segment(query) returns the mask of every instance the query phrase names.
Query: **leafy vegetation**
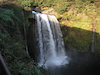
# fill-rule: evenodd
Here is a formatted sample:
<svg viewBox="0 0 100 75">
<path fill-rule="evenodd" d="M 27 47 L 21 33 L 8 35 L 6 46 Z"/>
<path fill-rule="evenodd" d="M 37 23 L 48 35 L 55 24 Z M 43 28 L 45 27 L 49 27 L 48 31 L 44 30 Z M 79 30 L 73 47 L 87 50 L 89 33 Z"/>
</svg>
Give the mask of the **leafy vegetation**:
<svg viewBox="0 0 100 75">
<path fill-rule="evenodd" d="M 34 9 L 36 7 L 38 7 L 42 9 L 47 7 L 49 8 L 53 8 L 57 15 L 56 15 L 60 23 L 62 31 L 65 44 L 67 50 L 74 50 L 83 52 L 87 52 L 90 51 L 90 48 L 92 36 L 92 24 L 94 23 L 96 24 L 95 41 L 95 52 L 100 53 L 100 46 L 99 48 L 100 42 L 100 13 L 100 4 L 99 0 L 14 0 L 15 2 L 11 1 L 17 5 L 11 4 L 5 4 L 0 6 L 0 51 L 1 53 L 4 57 L 7 63 L 8 67 L 12 74 L 13 75 L 43 75 L 43 73 L 41 69 L 37 67 L 35 63 L 27 54 L 25 50 L 25 39 L 23 29 L 24 31 L 24 24 L 27 30 L 29 22 L 27 17 L 31 14 L 27 11 Z M 22 9 L 24 9 L 24 11 L 23 13 Z M 24 12 L 24 15 L 23 14 Z M 55 13 L 54 14 L 55 16 Z"/>
<path fill-rule="evenodd" d="M 7 63 L 7 65 L 9 69 L 10 70 L 12 75 L 42 75 L 41 69 L 38 68 L 33 60 L 33 59 L 30 58 L 27 54 L 25 50 L 25 41 L 24 37 L 23 28 L 24 22 L 23 24 L 24 19 L 22 8 L 14 5 L 12 4 L 3 4 L 5 5 L 1 5 L 0 8 L 0 51 L 1 53 L 4 57 Z"/>
<path fill-rule="evenodd" d="M 100 8 L 98 7 L 97 9 L 97 5 L 94 3 L 96 3 L 95 0 L 92 4 L 91 1 L 87 1 L 85 2 L 75 3 L 69 6 L 67 11 L 62 14 L 64 15 L 62 15 L 60 20 L 59 20 L 61 25 L 63 25 L 60 27 L 63 27 L 64 24 L 66 28 L 67 27 L 65 30 L 63 29 L 62 31 L 64 35 L 64 39 L 66 44 L 65 44 L 68 50 L 74 50 L 84 52 L 89 52 L 90 50 L 92 35 L 92 26 L 95 22 L 96 28 L 96 30 L 95 35 L 96 33 L 95 40 L 95 52 L 100 52 L 100 47 L 98 46 L 100 43 L 100 41 L 97 39 L 100 37 L 99 33 L 100 35 L 99 28 L 100 30 L 99 26 L 100 26 L 99 20 L 100 22 L 100 17 L 97 16 L 100 16 L 98 13 Z M 64 32 L 66 31 L 67 29 L 67 32 Z"/>
</svg>

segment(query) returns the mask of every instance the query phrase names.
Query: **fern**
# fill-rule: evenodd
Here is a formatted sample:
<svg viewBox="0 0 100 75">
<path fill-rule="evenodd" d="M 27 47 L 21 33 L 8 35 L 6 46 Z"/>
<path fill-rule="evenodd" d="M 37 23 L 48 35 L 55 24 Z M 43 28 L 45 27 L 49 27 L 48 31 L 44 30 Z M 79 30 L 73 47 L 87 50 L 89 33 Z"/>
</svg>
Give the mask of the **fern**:
<svg viewBox="0 0 100 75">
<path fill-rule="evenodd" d="M 0 14 L 0 20 L 5 21 L 3 22 L 9 23 L 10 22 L 13 26 L 14 24 L 14 22 L 12 18 L 14 15 L 12 11 L 11 10 L 8 10 L 4 11 L 4 12 Z"/>
</svg>

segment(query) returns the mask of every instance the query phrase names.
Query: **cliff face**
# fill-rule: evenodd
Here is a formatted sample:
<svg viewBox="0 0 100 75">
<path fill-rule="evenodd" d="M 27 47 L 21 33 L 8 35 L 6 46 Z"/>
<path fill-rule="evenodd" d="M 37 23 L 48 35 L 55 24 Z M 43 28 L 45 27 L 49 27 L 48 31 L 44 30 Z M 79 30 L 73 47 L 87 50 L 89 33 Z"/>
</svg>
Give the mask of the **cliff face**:
<svg viewBox="0 0 100 75">
<path fill-rule="evenodd" d="M 38 61 L 37 58 L 39 55 L 39 50 L 37 36 L 38 36 L 37 29 L 36 20 L 32 18 L 29 18 L 30 24 L 29 29 L 28 27 L 27 38 L 27 42 L 29 54 L 36 62 Z"/>
</svg>

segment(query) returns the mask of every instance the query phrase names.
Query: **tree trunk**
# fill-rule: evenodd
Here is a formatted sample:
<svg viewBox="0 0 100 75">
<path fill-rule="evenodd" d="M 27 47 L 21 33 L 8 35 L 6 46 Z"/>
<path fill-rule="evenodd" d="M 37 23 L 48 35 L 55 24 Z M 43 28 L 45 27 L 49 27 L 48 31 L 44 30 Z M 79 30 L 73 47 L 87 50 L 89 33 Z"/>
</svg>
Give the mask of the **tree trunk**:
<svg viewBox="0 0 100 75">
<path fill-rule="evenodd" d="M 96 22 L 93 22 L 92 25 L 92 35 L 91 48 L 91 52 L 93 52 L 94 54 L 95 50 L 95 39 L 96 27 Z"/>
<path fill-rule="evenodd" d="M 6 65 L 2 56 L 1 55 L 0 53 L 0 75 L 11 75 L 11 74 L 8 69 Z"/>
<path fill-rule="evenodd" d="M 24 33 L 25 45 L 25 49 L 28 56 L 29 56 L 27 44 L 27 40 L 26 31 L 25 24 L 25 20 L 24 19 L 25 19 L 24 15 L 25 17 L 24 13 L 24 9 L 22 13 L 23 17 L 23 24 Z"/>
</svg>

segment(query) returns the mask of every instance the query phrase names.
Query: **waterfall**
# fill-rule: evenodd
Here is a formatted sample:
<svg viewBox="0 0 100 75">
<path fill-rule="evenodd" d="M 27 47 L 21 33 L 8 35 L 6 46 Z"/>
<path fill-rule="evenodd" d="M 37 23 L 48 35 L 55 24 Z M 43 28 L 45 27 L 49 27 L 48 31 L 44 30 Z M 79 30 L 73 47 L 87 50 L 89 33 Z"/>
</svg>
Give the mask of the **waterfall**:
<svg viewBox="0 0 100 75">
<path fill-rule="evenodd" d="M 53 66 L 59 66 L 63 65 L 68 64 L 68 62 L 67 57 L 65 52 L 64 43 L 62 38 L 62 34 L 59 26 L 59 23 L 54 15 L 48 15 L 40 13 L 37 13 L 33 11 L 31 12 L 35 14 L 35 16 L 37 23 L 38 39 L 39 43 L 38 43 L 40 51 L 40 56 L 38 64 L 38 66 L 44 66 L 46 68 Z"/>
</svg>

